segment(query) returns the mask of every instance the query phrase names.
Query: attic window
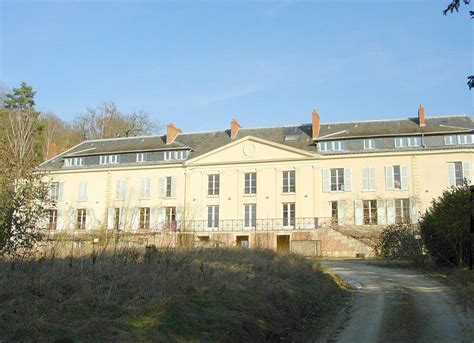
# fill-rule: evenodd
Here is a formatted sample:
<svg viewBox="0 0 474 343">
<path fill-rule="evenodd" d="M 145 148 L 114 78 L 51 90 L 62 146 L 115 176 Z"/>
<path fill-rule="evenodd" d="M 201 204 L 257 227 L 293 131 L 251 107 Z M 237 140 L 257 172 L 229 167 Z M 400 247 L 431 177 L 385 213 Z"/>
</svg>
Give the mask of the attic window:
<svg viewBox="0 0 474 343">
<path fill-rule="evenodd" d="M 298 141 L 300 136 L 298 135 L 289 135 L 285 136 L 285 141 Z"/>
</svg>

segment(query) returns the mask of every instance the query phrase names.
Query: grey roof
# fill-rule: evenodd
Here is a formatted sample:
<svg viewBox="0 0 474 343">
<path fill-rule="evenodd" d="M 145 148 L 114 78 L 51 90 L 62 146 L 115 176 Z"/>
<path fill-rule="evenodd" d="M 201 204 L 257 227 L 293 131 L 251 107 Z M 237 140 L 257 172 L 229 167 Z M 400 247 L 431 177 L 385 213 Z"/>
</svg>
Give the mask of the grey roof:
<svg viewBox="0 0 474 343">
<path fill-rule="evenodd" d="M 229 130 L 179 134 L 174 142 L 168 145 L 166 143 L 166 136 L 159 136 L 137 137 L 84 141 L 71 149 L 42 164 L 40 169 L 58 169 L 62 167 L 64 157 L 85 156 L 102 154 L 179 149 L 191 149 L 188 159 L 196 157 L 223 146 L 243 137 L 251 136 L 310 152 L 317 152 L 317 148 L 313 141 L 311 131 L 311 124 L 289 126 L 260 128 L 242 128 L 238 131 L 237 138 L 231 139 Z M 466 115 L 459 116 L 431 117 L 426 119 L 426 126 L 420 127 L 416 119 L 387 120 L 373 121 L 321 124 L 320 139 L 346 139 L 360 137 L 395 135 L 405 135 L 427 133 L 436 134 L 466 132 L 474 132 L 474 123 L 471 117 Z M 285 136 L 296 136 L 290 141 L 286 141 Z"/>
</svg>

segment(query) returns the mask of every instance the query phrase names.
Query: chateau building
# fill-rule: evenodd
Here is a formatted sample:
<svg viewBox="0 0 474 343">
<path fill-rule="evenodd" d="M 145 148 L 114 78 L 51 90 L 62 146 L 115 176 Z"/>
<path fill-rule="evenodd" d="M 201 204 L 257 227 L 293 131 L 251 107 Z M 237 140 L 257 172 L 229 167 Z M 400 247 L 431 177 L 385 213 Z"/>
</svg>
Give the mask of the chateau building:
<svg viewBox="0 0 474 343">
<path fill-rule="evenodd" d="M 436 197 L 449 187 L 471 181 L 474 146 L 474 121 L 467 115 L 425 117 L 424 108 L 420 105 L 417 118 L 322 124 L 317 112 L 313 111 L 311 124 L 246 129 L 233 119 L 229 130 L 187 133 L 169 124 L 165 136 L 133 137 L 85 141 L 41 164 L 40 170 L 45 171 L 58 206 L 51 211 L 47 221 L 50 231 L 78 233 L 99 230 L 120 230 L 139 233 L 143 232 L 189 234 L 192 241 L 202 242 L 215 240 L 230 245 L 301 249 L 316 249 L 328 255 L 330 249 L 338 249 L 343 256 L 367 251 L 356 244 L 342 240 L 336 244 L 331 232 L 341 227 L 368 230 L 395 223 L 414 223 Z"/>
</svg>

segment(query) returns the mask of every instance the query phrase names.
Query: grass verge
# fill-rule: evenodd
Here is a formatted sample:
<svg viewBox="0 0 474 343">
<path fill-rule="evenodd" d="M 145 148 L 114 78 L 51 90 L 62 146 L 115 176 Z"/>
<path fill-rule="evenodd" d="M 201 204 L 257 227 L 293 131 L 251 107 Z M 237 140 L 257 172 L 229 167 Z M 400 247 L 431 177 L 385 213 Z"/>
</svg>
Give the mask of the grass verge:
<svg viewBox="0 0 474 343">
<path fill-rule="evenodd" d="M 0 341 L 60 341 L 64 342 L 85 341 L 210 341 L 261 341 L 292 340 L 306 337 L 317 338 L 317 332 L 308 332 L 323 314 L 334 312 L 348 294 L 334 277 L 323 271 L 319 264 L 293 255 L 280 256 L 268 251 L 215 249 L 180 251 L 149 249 L 145 251 L 126 249 L 114 254 L 106 253 L 58 259 L 53 257 L 14 261 L 0 260 Z"/>
</svg>

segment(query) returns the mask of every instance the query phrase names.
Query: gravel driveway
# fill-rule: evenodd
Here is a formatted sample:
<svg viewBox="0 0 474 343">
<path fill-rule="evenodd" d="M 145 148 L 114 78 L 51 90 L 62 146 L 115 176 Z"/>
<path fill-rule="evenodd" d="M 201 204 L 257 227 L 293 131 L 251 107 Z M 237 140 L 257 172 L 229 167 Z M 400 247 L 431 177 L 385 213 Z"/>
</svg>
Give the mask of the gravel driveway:
<svg viewBox="0 0 474 343">
<path fill-rule="evenodd" d="M 353 286 L 355 290 L 355 295 L 344 311 L 340 313 L 322 338 L 323 342 L 474 342 L 474 314 L 469 308 L 458 303 L 456 299 L 445 286 L 430 278 L 410 270 L 386 268 L 369 265 L 364 261 L 335 261 L 325 260 L 320 262 Z"/>
</svg>

